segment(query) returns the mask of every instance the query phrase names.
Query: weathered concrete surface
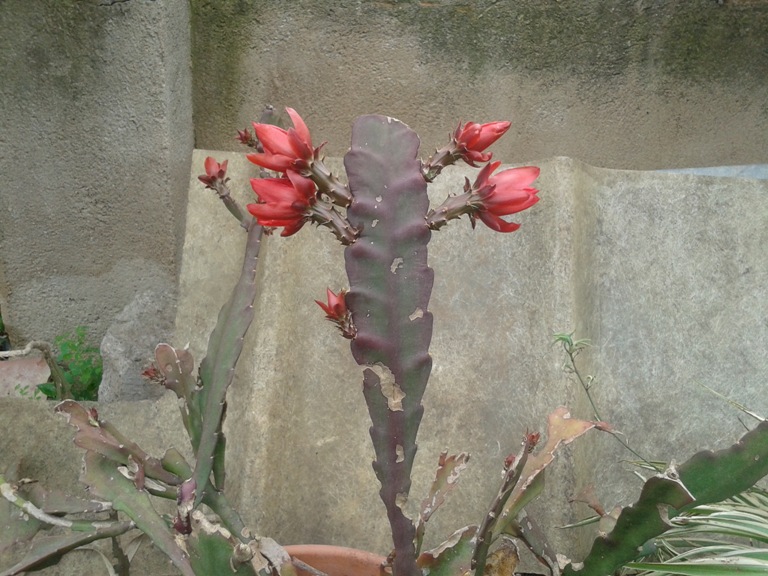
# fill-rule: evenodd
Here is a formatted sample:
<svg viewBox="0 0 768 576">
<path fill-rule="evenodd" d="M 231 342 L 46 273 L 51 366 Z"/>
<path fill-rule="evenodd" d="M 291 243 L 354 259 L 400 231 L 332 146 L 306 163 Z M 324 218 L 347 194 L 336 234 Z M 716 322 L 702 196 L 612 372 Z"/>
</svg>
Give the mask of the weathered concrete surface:
<svg viewBox="0 0 768 576">
<path fill-rule="evenodd" d="M 544 2 L 537 0 L 366 1 L 354 0 L 285 2 L 274 0 L 255 3 L 192 1 L 196 147 L 235 150 L 234 129 L 248 126 L 266 103 L 293 107 L 303 114 L 319 141 L 328 140 L 327 154 L 340 157 L 347 147 L 347 128 L 356 116 L 377 111 L 405 121 L 421 135 L 425 147 L 440 146 L 459 120 L 513 120 L 512 133 L 498 145 L 499 157 L 511 160 L 536 157 L 570 156 L 594 165 L 623 169 L 651 169 L 765 162 L 768 145 L 768 3 L 763 0 L 614 1 Z"/>
<path fill-rule="evenodd" d="M 762 250 L 767 243 L 768 181 L 598 169 L 564 157 L 541 162 L 540 203 L 517 217 L 523 228 L 510 235 L 495 234 L 481 225 L 473 233 L 467 221 L 452 222 L 433 237 L 429 254 L 436 281 L 430 305 L 436 321 L 431 352 L 435 364 L 427 393 L 410 506 L 423 497 L 441 449 L 470 452 L 473 457 L 456 494 L 434 519 L 427 539 L 434 544 L 460 525 L 477 522 L 496 490 L 501 461 L 517 447 L 525 430 L 542 430 L 547 414 L 560 404 L 571 405 L 575 416 L 592 417 L 581 390 L 561 372 L 564 356 L 550 344 L 554 331 L 571 331 L 594 342 L 594 348 L 583 356 L 585 372 L 599 377 L 595 393 L 604 418 L 626 433 L 631 446 L 648 457 L 684 459 L 699 448 L 725 447 L 742 433 L 737 412 L 699 386 L 705 384 L 761 413 L 768 413 L 768 399 L 764 393 L 766 375 L 768 265 Z M 368 416 L 361 392 L 362 372 L 353 362 L 347 345 L 312 300 L 345 285 L 341 247 L 327 230 L 304 229 L 291 238 L 266 238 L 259 275 L 262 291 L 230 399 L 227 424 L 230 492 L 254 528 L 285 543 L 308 542 L 344 544 L 386 553 L 389 546 L 386 523 L 371 462 Z M 207 334 L 239 271 L 244 232 L 214 196 L 195 181 L 207 151 L 195 151 L 176 329 L 177 345 L 188 341 L 196 359 L 202 358 Z M 630 503 L 640 484 L 620 461 L 630 458 L 613 439 L 596 435 L 577 445 L 578 459 L 564 458 L 553 468 L 545 498 L 532 509 L 558 545 L 570 550 L 584 546 L 586 536 L 553 528 L 580 516 L 565 501 L 592 481 L 607 506 Z M 218 161 L 228 157 L 234 193 L 246 203 L 254 200 L 246 180 L 256 172 L 241 155 L 213 152 Z M 459 189 L 470 169 L 451 168 L 430 189 L 434 202 Z"/>
<path fill-rule="evenodd" d="M 49 340 L 84 324 L 96 346 L 113 319 L 141 290 L 175 288 L 182 240 L 192 135 L 189 10 L 186 1 L 128 2 L 37 0 L 6 0 L 0 6 L 0 169 L 5 183 L 0 189 L 0 297 L 4 319 L 14 345 L 24 345 L 30 338 Z M 173 306 L 164 313 L 173 319 Z"/>
<path fill-rule="evenodd" d="M 48 489 L 57 489 L 69 494 L 86 496 L 83 485 L 78 482 L 84 452 L 73 444 L 74 428 L 68 425 L 64 417 L 54 414 L 55 402 L 14 398 L 0 398 L 0 471 L 6 474 L 13 469 L 17 478 L 32 478 Z M 99 416 L 108 420 L 129 438 L 133 439 L 148 453 L 159 458 L 171 447 L 175 447 L 189 459 L 191 455 L 189 443 L 184 432 L 175 396 L 169 392 L 158 401 L 117 402 L 98 405 Z M 64 559 L 60 565 L 38 572 L 45 576 L 68 576 L 76 574 L 106 574 L 102 560 L 95 553 L 79 552 Z M 163 554 L 144 544 L 132 565 L 132 573 L 164 576 L 176 574 Z M 0 554 L 0 570 L 10 566 L 20 558 Z M 171 503 L 161 501 L 158 508 L 166 513 L 170 512 Z M 4 499 L 0 499 L 0 507 L 10 507 Z M 4 517 L 4 510 L 0 510 L 0 518 Z"/>
</svg>

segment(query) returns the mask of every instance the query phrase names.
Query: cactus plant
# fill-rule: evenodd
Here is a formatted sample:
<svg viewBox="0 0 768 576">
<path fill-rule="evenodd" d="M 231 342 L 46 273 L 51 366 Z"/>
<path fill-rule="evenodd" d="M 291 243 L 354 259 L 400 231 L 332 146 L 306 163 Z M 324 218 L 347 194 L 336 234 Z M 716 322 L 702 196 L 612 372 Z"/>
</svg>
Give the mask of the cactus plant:
<svg viewBox="0 0 768 576">
<path fill-rule="evenodd" d="M 0 543 L 25 544 L 44 524 L 70 528 L 71 534 L 32 542 L 25 557 L 0 575 L 8 576 L 55 559 L 75 546 L 135 529 L 142 530 L 183 574 L 290 574 L 301 565 L 272 540 L 251 534 L 224 494 L 226 442 L 222 430 L 227 394 L 258 297 L 255 275 L 263 232 L 281 228 L 281 236 L 296 234 L 308 222 L 329 228 L 343 247 L 349 286 L 337 292 L 327 289 L 327 301 L 316 301 L 350 344 L 353 358 L 362 368 L 363 395 L 371 421 L 370 435 L 376 456 L 373 465 L 392 535 L 393 549 L 386 566 L 396 576 L 505 575 L 514 572 L 518 557 L 511 536 L 523 542 L 555 574 L 600 576 L 636 559 L 643 543 L 668 529 L 668 519 L 692 506 L 733 496 L 768 474 L 768 425 L 764 422 L 731 447 L 717 452 L 703 452 L 647 481 L 637 503 L 621 513 L 611 532 L 597 539 L 583 563 L 563 562 L 524 508 L 544 490 L 545 472 L 560 448 L 593 429 L 612 432 L 607 422 L 573 419 L 566 407 L 556 408 L 549 417 L 545 441 L 539 446 L 540 432 L 525 432 L 518 452 L 501 461 L 502 484 L 487 510 L 478 515 L 478 524 L 459 528 L 435 549 L 422 551 L 427 522 L 455 488 L 460 473 L 468 464 L 468 454 L 440 454 L 435 480 L 415 520 L 405 515 L 404 504 L 409 497 L 418 430 L 424 411 L 422 400 L 433 363 L 428 352 L 434 323 L 429 307 L 434 275 L 427 258 L 432 231 L 442 231 L 450 221 L 467 215 L 473 228 L 478 220 L 496 232 L 513 232 L 520 226 L 504 218 L 533 206 L 539 198 L 532 184 L 540 172 L 533 166 L 497 171 L 500 166 L 486 149 L 509 129 L 509 122 L 459 124 L 448 144 L 423 163 L 419 158 L 419 137 L 397 119 L 379 115 L 362 116 L 353 124 L 350 150 L 344 158 L 346 183 L 327 169 L 301 115 L 287 108 L 293 127 L 285 129 L 266 123 L 273 115 L 270 107 L 253 132 L 241 130 L 237 139 L 256 150 L 247 156 L 254 164 L 279 173 L 250 181 L 258 202 L 241 208 L 228 193 L 227 163 L 208 158 L 200 181 L 217 195 L 248 234 L 240 277 L 219 316 L 197 375 L 191 352 L 162 343 L 157 346 L 154 365 L 144 375 L 176 393 L 195 461 L 191 464 L 175 449 L 158 458 L 149 455 L 93 410 L 68 400 L 57 407 L 76 429 L 74 442 L 86 451 L 82 479 L 98 506 L 80 509 L 88 519 L 69 520 L 46 511 L 39 496 L 26 495 L 24 483 L 0 480 L 5 501 L 34 519 L 24 527 L 17 516 L 5 514 L 12 529 L 0 536 Z M 461 160 L 480 169 L 477 178 L 437 207 L 430 208 L 426 187 L 448 166 Z M 151 496 L 176 501 L 175 515 L 158 514 Z M 128 519 L 102 518 L 105 510 L 118 511 Z M 202 504 L 216 516 L 204 515 Z"/>
</svg>

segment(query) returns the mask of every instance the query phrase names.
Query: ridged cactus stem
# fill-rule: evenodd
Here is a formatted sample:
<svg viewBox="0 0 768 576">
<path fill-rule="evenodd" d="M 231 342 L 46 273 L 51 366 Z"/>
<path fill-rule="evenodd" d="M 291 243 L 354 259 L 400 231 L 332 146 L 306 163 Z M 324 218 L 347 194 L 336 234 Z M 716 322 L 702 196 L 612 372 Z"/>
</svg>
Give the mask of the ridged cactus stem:
<svg viewBox="0 0 768 576">
<path fill-rule="evenodd" d="M 373 466 L 381 485 L 380 495 L 387 511 L 395 547 L 394 576 L 415 576 L 421 573 L 415 562 L 415 525 L 402 511 L 410 491 L 410 476 L 416 451 L 416 437 L 423 410 L 421 400 L 432 368 L 428 350 L 432 332 L 432 316 L 427 309 L 433 282 L 433 271 L 427 266 L 427 247 L 431 234 L 424 220 L 429 204 L 418 155 L 419 140 L 415 133 L 399 121 L 383 116 L 363 116 L 354 123 L 351 147 L 344 160 L 353 201 L 348 210 L 349 223 L 361 231 L 360 237 L 344 252 L 350 288 L 345 301 L 357 331 L 351 343 L 353 357 L 364 369 L 364 395 L 372 422 L 370 431 L 376 456 Z"/>
<path fill-rule="evenodd" d="M 314 223 L 328 227 L 343 245 L 347 246 L 352 244 L 359 235 L 359 231 L 350 225 L 349 221 L 337 211 L 331 203 L 324 200 L 317 200 L 311 207 L 311 219 Z"/>
<path fill-rule="evenodd" d="M 248 233 L 241 274 L 229 300 L 222 308 L 219 314 L 216 326 L 210 337 L 206 356 L 200 367 L 200 377 L 202 384 L 198 399 L 202 415 L 202 431 L 193 478 L 196 487 L 207 487 L 214 464 L 214 456 L 221 439 L 220 430 L 225 408 L 226 393 L 233 379 L 235 367 L 241 353 L 245 336 L 254 316 L 254 301 L 257 293 L 256 274 L 263 228 L 252 221 Z M 195 501 L 195 507 L 202 501 L 205 489 L 198 489 Z M 221 485 L 217 484 L 216 489 L 222 489 Z"/>
<path fill-rule="evenodd" d="M 329 197 L 334 204 L 343 207 L 348 207 L 352 201 L 352 197 L 349 188 L 335 176 L 331 172 L 320 159 L 315 159 L 311 164 L 308 176 L 314 181 L 321 193 Z"/>
<path fill-rule="evenodd" d="M 241 224 L 241 226 L 247 230 L 253 221 L 253 218 L 247 210 L 243 209 L 231 195 L 229 187 L 226 182 L 227 181 L 219 180 L 213 183 L 212 188 L 216 193 L 227 209 Z"/>
</svg>

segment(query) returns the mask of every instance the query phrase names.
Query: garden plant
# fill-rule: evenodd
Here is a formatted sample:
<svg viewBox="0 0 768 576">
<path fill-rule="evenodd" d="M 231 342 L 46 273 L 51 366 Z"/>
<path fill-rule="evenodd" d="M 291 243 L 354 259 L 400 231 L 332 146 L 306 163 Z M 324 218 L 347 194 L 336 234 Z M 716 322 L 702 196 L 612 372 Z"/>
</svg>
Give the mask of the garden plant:
<svg viewBox="0 0 768 576">
<path fill-rule="evenodd" d="M 194 456 L 192 463 L 172 448 L 158 458 L 148 454 L 93 410 L 69 399 L 56 407 L 76 429 L 74 442 L 85 450 L 83 478 L 91 498 L 49 510 L 42 490 L 17 479 L 0 478 L 3 497 L 19 510 L 1 539 L 14 539 L 23 551 L 18 562 L 1 576 L 14 575 L 86 543 L 140 529 L 182 574 L 291 574 L 303 566 L 272 539 L 252 534 L 227 499 L 225 487 L 226 444 L 222 427 L 228 391 L 253 316 L 257 290 L 256 273 L 263 234 L 279 230 L 281 237 L 298 233 L 307 223 L 328 228 L 342 246 L 348 285 L 330 287 L 317 304 L 350 344 L 352 356 L 362 369 L 362 395 L 371 420 L 370 434 L 375 454 L 373 468 L 392 537 L 392 550 L 381 570 L 398 576 L 507 574 L 514 570 L 514 549 L 504 538 L 513 537 L 530 549 L 550 574 L 601 576 L 612 573 L 639 557 L 645 544 L 671 528 L 670 520 L 694 507 L 722 501 L 746 490 L 768 473 L 768 424 L 762 422 L 729 448 L 697 453 L 681 464 L 664 466 L 646 481 L 635 505 L 625 508 L 595 540 L 587 557 L 577 562 L 554 551 L 524 509 L 544 488 L 544 473 L 560 448 L 591 430 L 613 432 L 606 422 L 573 418 L 565 407 L 555 407 L 541 430 L 520 431 L 520 450 L 498 461 L 503 479 L 487 510 L 478 510 L 476 524 L 460 527 L 435 549 L 423 550 L 426 524 L 455 486 L 469 456 L 440 454 L 434 482 L 418 516 L 411 519 L 402 508 L 410 493 L 418 430 L 425 409 L 421 401 L 432 369 L 429 351 L 434 322 L 429 308 L 434 272 L 427 253 L 433 232 L 446 233 L 450 221 L 466 216 L 473 227 L 479 222 L 493 230 L 509 234 L 520 227 L 505 218 L 535 205 L 539 191 L 532 187 L 540 169 L 531 166 L 503 169 L 487 149 L 509 129 L 509 122 L 459 123 L 447 144 L 426 160 L 419 160 L 419 137 L 406 124 L 385 115 L 360 116 L 352 127 L 351 146 L 344 158 L 345 179 L 330 173 L 300 114 L 287 108 L 293 126 L 285 130 L 263 120 L 238 136 L 252 150 L 247 159 L 269 172 L 251 181 L 256 201 L 242 208 L 228 192 L 227 162 L 206 159 L 201 182 L 216 193 L 247 235 L 241 273 L 210 337 L 205 358 L 198 365 L 188 350 L 163 343 L 157 345 L 155 362 L 145 375 L 177 394 Z M 479 169 L 476 178 L 436 207 L 430 207 L 426 188 L 448 166 L 461 161 Z M 177 502 L 172 516 L 158 514 L 152 500 L 157 497 Z M 54 536 L 32 540 L 35 531 L 48 525 L 64 529 Z M 572 353 L 579 342 L 559 334 L 559 341 Z"/>
</svg>

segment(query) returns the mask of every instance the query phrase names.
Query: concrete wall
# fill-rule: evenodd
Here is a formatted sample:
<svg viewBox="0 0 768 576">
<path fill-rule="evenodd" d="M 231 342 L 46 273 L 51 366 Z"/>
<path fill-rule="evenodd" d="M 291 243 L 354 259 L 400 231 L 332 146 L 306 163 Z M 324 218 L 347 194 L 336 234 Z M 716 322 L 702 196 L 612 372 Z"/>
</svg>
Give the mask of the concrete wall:
<svg viewBox="0 0 768 576">
<path fill-rule="evenodd" d="M 498 147 L 497 157 L 510 161 L 557 156 L 575 157 L 593 165 L 624 169 L 651 169 L 695 166 L 765 163 L 768 140 L 768 6 L 766 0 L 606 1 L 503 0 L 375 1 L 357 0 L 284 2 L 279 0 L 210 2 L 193 0 L 196 140 L 199 148 L 236 149 L 233 132 L 255 120 L 265 103 L 299 109 L 332 156 L 342 156 L 347 146 L 346 128 L 358 114 L 385 113 L 403 120 L 420 134 L 425 147 L 439 147 L 458 120 L 513 120 L 512 132 Z"/>
<path fill-rule="evenodd" d="M 192 137 L 189 12 L 185 0 L 115 2 L 111 1 L 9 0 L 0 3 L 0 167 L 4 183 L 0 188 L 0 305 L 13 342 L 22 345 L 31 338 L 50 340 L 78 325 L 87 325 L 97 344 L 115 315 L 140 291 L 150 289 L 174 293 L 180 258 Z"/>
<path fill-rule="evenodd" d="M 266 103 L 300 109 L 330 155 L 342 155 L 347 145 L 346 128 L 359 113 L 384 112 L 404 120 L 421 134 L 425 147 L 439 147 L 458 120 L 512 119 L 515 126 L 497 150 L 497 157 L 511 161 L 565 155 L 599 166 L 637 169 L 763 163 L 768 145 L 768 3 L 761 0 L 604 2 L 364 1 L 313 2 L 165 0 L 5 0 L 0 6 L 0 170 L 8 176 L 0 190 L 0 306 L 14 342 L 53 337 L 84 323 L 98 342 L 117 314 L 142 290 L 173 291 L 177 279 L 192 128 L 191 104 L 194 100 L 194 133 L 199 148 L 237 149 L 233 130 L 249 125 Z"/>
</svg>

